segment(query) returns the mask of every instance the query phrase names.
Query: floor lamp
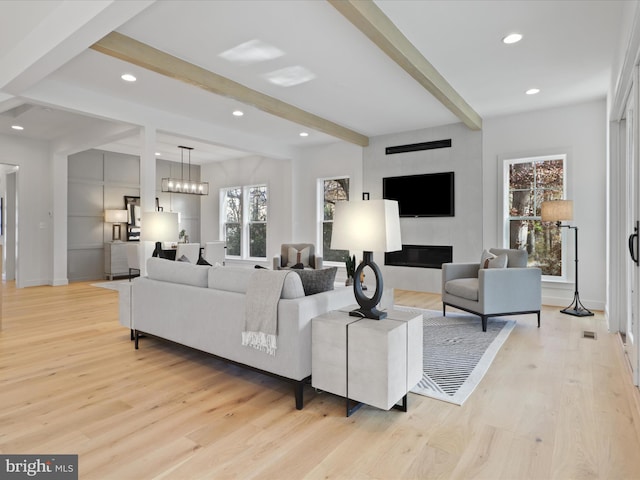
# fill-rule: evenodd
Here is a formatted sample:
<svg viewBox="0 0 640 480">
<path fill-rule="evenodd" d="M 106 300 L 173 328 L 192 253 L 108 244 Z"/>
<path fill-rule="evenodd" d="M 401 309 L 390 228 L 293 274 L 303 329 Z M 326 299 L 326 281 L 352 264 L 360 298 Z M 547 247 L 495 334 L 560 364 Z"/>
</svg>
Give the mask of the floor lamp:
<svg viewBox="0 0 640 480">
<path fill-rule="evenodd" d="M 162 247 L 162 242 L 175 242 L 178 237 L 178 213 L 154 211 L 152 212 L 143 212 L 141 219 L 141 241 L 151 241 L 156 242 L 154 251 L 152 256 L 163 258 Z"/>
<path fill-rule="evenodd" d="M 578 281 L 578 227 L 562 224 L 561 221 L 568 221 L 573 219 L 573 202 L 569 200 L 556 200 L 552 201 L 546 201 L 541 204 L 541 218 L 543 222 L 556 222 L 557 227 L 561 228 L 563 227 L 575 230 L 575 290 L 572 304 L 560 311 L 566 314 L 582 317 L 595 315 L 589 310 L 583 306 L 579 298 Z"/>
<path fill-rule="evenodd" d="M 386 312 L 380 311 L 376 308 L 381 299 L 383 290 L 383 281 L 381 271 L 373 259 L 373 251 L 384 252 L 402 250 L 398 205 L 397 201 L 387 200 L 369 200 L 367 201 L 344 201 L 336 204 L 333 222 L 331 245 L 331 249 L 341 249 L 353 251 L 363 251 L 363 260 L 356 269 L 354 276 L 354 295 L 360 308 L 349 312 L 351 316 L 378 320 L 383 319 L 387 316 Z M 363 292 L 361 277 L 362 270 L 367 266 L 372 270 L 375 278 L 375 291 L 372 297 L 367 297 Z"/>
</svg>

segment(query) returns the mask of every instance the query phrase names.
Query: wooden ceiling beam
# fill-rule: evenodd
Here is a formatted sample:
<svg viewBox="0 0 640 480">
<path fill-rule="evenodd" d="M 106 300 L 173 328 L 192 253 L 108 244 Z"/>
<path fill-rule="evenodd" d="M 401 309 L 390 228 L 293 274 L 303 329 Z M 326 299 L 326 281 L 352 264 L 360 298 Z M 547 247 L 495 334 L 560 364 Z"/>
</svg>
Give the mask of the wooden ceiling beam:
<svg viewBox="0 0 640 480">
<path fill-rule="evenodd" d="M 366 136 L 272 97 L 252 89 L 232 80 L 212 72 L 124 35 L 117 32 L 112 32 L 90 47 L 94 50 L 169 77 L 192 85 L 212 93 L 228 97 L 289 121 L 305 126 L 363 147 L 368 146 L 370 139 Z"/>
<path fill-rule="evenodd" d="M 480 130 L 482 126 L 482 119 L 453 88 L 435 68 L 403 34 L 372 0 L 327 0 L 337 10 L 401 67 L 462 121 L 465 125 L 474 130 Z"/>
</svg>

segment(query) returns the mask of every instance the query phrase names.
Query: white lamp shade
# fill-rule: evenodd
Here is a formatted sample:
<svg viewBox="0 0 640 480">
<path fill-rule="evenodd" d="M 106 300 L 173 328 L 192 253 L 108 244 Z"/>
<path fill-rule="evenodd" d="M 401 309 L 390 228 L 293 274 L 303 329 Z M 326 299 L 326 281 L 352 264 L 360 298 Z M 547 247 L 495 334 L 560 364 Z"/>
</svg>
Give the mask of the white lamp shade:
<svg viewBox="0 0 640 480">
<path fill-rule="evenodd" d="M 543 222 L 558 222 L 572 220 L 573 218 L 573 201 L 569 200 L 556 200 L 552 201 L 546 201 L 541 204 L 541 218 Z"/>
<path fill-rule="evenodd" d="M 334 214 L 331 245 L 331 249 L 341 249 L 353 251 L 386 252 L 402 250 L 398 204 L 396 200 L 369 200 L 367 201 L 346 201 L 337 203 Z"/>
<path fill-rule="evenodd" d="M 128 219 L 127 210 L 105 210 L 105 223 L 125 223 Z"/>
<path fill-rule="evenodd" d="M 178 214 L 173 212 L 143 212 L 141 219 L 141 241 L 164 242 L 175 242 L 178 238 Z"/>
</svg>

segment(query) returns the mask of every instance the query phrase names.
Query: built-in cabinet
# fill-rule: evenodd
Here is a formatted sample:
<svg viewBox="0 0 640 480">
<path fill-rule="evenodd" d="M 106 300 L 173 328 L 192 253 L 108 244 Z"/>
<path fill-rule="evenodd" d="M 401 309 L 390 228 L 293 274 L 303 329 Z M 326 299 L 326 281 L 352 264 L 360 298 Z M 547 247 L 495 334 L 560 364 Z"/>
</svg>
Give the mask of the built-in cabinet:
<svg viewBox="0 0 640 480">
<path fill-rule="evenodd" d="M 68 156 L 68 281 L 83 281 L 103 279 L 107 271 L 106 266 L 108 254 L 110 265 L 114 250 L 109 251 L 106 245 L 112 241 L 112 225 L 104 222 L 104 210 L 109 209 L 125 209 L 124 196 L 140 197 L 140 160 L 138 156 L 93 149 Z M 180 175 L 181 164 L 158 159 L 156 171 L 156 195 L 159 200 L 159 206 L 165 211 L 180 212 L 180 228 L 186 230 L 192 242 L 200 242 L 200 197 L 189 195 L 161 193 L 161 178 Z M 200 166 L 191 166 L 191 177 L 197 181 L 200 177 Z"/>
</svg>

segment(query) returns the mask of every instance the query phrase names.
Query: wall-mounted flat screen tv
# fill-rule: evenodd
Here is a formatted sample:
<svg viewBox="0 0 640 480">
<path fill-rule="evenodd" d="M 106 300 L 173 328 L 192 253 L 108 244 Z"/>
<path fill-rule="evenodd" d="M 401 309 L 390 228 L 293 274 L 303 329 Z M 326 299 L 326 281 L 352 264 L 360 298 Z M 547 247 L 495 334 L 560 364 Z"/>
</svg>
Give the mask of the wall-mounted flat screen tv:
<svg viewBox="0 0 640 480">
<path fill-rule="evenodd" d="M 455 194 L 454 172 L 443 172 L 426 174 L 383 178 L 383 199 L 398 200 L 400 217 L 453 217 L 455 213 Z"/>
</svg>

